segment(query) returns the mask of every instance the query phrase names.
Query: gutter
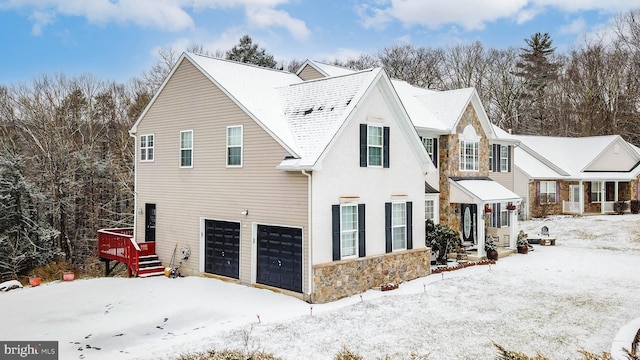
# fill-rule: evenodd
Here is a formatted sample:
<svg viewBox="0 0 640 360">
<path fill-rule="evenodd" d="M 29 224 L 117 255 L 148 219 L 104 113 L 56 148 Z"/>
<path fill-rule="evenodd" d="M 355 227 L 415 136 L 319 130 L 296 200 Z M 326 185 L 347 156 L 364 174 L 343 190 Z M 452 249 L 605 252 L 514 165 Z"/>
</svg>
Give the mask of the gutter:
<svg viewBox="0 0 640 360">
<path fill-rule="evenodd" d="M 308 177 L 308 210 L 307 214 L 308 218 L 308 223 L 307 227 L 308 231 L 308 237 L 307 241 L 308 245 L 308 288 L 307 295 L 310 303 L 311 299 L 313 284 L 313 270 L 312 266 L 313 262 L 312 257 L 312 197 L 312 175 L 305 170 L 301 170 L 301 173 Z"/>
</svg>

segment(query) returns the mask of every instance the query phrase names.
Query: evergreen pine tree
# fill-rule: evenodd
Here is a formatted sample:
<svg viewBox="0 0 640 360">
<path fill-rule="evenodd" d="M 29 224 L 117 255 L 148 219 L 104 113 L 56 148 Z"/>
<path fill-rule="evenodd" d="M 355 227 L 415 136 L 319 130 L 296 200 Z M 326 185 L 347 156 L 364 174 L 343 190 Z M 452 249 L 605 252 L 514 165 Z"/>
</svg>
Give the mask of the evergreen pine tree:
<svg viewBox="0 0 640 360">
<path fill-rule="evenodd" d="M 254 44 L 250 36 L 245 34 L 239 41 L 239 43 L 230 50 L 226 52 L 225 57 L 226 59 L 271 68 L 276 68 L 277 63 L 274 59 L 273 55 L 266 53 L 265 48 L 259 48 L 258 44 Z"/>
</svg>

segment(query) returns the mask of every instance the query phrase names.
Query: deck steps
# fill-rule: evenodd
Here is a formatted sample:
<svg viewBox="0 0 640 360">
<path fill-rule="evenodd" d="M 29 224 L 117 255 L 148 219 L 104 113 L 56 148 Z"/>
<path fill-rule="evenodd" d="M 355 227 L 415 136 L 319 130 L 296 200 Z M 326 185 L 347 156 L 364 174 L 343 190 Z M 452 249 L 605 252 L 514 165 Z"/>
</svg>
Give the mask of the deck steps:
<svg viewBox="0 0 640 360">
<path fill-rule="evenodd" d="M 148 255 L 146 256 L 141 256 L 139 259 L 139 268 L 137 276 L 143 278 L 155 276 L 164 276 L 164 268 L 159 260 L 157 255 Z"/>
</svg>

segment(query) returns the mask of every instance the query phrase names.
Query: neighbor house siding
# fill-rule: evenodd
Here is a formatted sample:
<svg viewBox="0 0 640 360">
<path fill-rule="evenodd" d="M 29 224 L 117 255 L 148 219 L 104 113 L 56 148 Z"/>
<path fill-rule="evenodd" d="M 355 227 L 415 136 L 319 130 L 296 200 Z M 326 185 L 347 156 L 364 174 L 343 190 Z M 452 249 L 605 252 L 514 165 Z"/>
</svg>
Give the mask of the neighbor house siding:
<svg viewBox="0 0 640 360">
<path fill-rule="evenodd" d="M 308 65 L 304 67 L 304 68 L 298 75 L 301 79 L 306 81 L 311 80 L 322 78 L 326 77 L 311 66 Z"/>
<path fill-rule="evenodd" d="M 136 234 L 138 241 L 143 241 L 145 220 L 141 213 L 145 203 L 154 203 L 157 207 L 156 249 L 160 260 L 167 265 L 170 261 L 175 246 L 189 245 L 191 256 L 182 266 L 185 274 L 199 274 L 204 265 L 200 263 L 203 233 L 200 225 L 202 218 L 241 222 L 240 282 L 248 283 L 252 282 L 253 234 L 253 223 L 303 227 L 303 249 L 307 249 L 307 179 L 304 175 L 277 170 L 276 167 L 289 153 L 185 58 L 138 126 L 138 134 L 154 133 L 155 137 L 155 162 L 137 162 L 137 212 Z M 226 126 L 243 125 L 243 163 L 241 168 L 226 168 Z M 193 130 L 193 168 L 179 168 L 179 134 L 181 130 Z M 309 260 L 304 250 L 303 269 Z M 249 210 L 248 216 L 241 215 L 241 210 Z M 306 291 L 307 279 L 302 280 Z"/>
</svg>

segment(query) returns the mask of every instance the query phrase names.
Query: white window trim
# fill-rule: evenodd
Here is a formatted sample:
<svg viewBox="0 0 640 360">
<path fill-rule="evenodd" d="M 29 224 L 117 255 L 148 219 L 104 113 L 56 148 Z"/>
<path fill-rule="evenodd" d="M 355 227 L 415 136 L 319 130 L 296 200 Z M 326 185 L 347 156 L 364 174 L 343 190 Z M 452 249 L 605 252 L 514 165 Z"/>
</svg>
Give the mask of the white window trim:
<svg viewBox="0 0 640 360">
<path fill-rule="evenodd" d="M 406 202 L 393 202 L 391 208 L 391 231 L 392 251 L 402 251 L 407 249 L 407 237 Z M 395 216 L 394 215 L 394 209 L 396 205 L 403 205 L 404 209 L 404 215 L 402 218 L 403 224 L 399 225 L 394 223 Z M 400 248 L 395 247 L 396 242 L 395 235 L 395 228 L 404 228 L 404 240 L 403 238 L 404 247 Z"/>
<path fill-rule="evenodd" d="M 384 127 L 382 124 L 372 123 L 367 123 L 367 167 L 382 168 L 384 164 Z M 371 145 L 369 141 L 370 137 L 370 128 L 375 127 L 380 129 L 381 139 L 381 145 Z M 380 148 L 380 164 L 378 165 L 371 164 L 370 161 L 369 151 L 371 147 Z"/>
<path fill-rule="evenodd" d="M 540 200 L 542 200 L 542 195 L 546 193 L 546 201 L 541 201 L 540 201 L 540 204 L 553 204 L 557 202 L 557 198 L 558 194 L 556 192 L 557 185 L 556 181 L 550 180 L 552 181 L 540 181 L 540 192 L 539 194 Z M 550 194 L 554 194 L 554 201 L 552 202 L 549 201 L 549 196 Z M 549 183 L 553 183 L 552 190 L 554 191 L 549 191 Z M 545 184 L 545 191 L 543 191 L 543 184 Z"/>
<path fill-rule="evenodd" d="M 509 227 L 511 226 L 510 221 L 509 211 L 507 208 L 508 203 L 501 203 L 500 208 L 500 227 Z"/>
<path fill-rule="evenodd" d="M 340 207 L 340 255 L 341 259 L 346 259 L 357 258 L 359 255 L 359 243 L 358 245 L 359 237 L 359 225 L 358 221 L 359 217 L 358 210 L 358 204 L 341 204 Z M 352 207 L 355 209 L 356 223 L 355 229 L 351 230 L 343 230 L 342 216 L 344 207 Z M 355 250 L 353 255 L 346 255 L 348 256 L 343 255 L 344 245 L 344 241 L 343 243 L 344 237 L 342 236 L 346 233 L 351 233 L 355 234 Z"/>
<path fill-rule="evenodd" d="M 424 147 L 427 153 L 432 161 L 436 161 L 433 159 L 434 145 L 434 139 L 429 137 L 423 137 L 422 140 L 423 147 Z M 428 145 L 427 143 L 428 141 Z"/>
<path fill-rule="evenodd" d="M 179 156 L 179 162 L 180 168 L 193 168 L 194 158 L 194 131 L 192 130 L 182 130 L 180 132 L 179 145 L 180 149 Z M 191 164 L 188 166 L 183 166 L 182 163 L 182 151 L 185 150 L 191 150 Z M 191 147 L 189 148 L 183 148 L 182 145 L 182 134 L 185 133 L 191 133 Z"/>
<path fill-rule="evenodd" d="M 598 181 L 592 181 L 591 184 L 591 191 L 590 189 L 591 195 L 591 203 L 602 203 L 602 195 L 603 189 L 604 187 L 602 182 Z M 596 184 L 598 186 L 598 190 L 594 192 L 594 188 Z M 598 199 L 594 201 L 594 195 L 596 195 Z"/>
<path fill-rule="evenodd" d="M 234 125 L 232 126 L 227 126 L 226 129 L 226 167 L 231 168 L 243 168 L 243 138 L 244 136 L 243 125 Z M 236 165 L 229 165 L 229 149 L 233 147 L 240 147 L 240 164 Z M 240 145 L 236 145 L 230 146 L 229 143 L 229 128 L 240 128 Z"/>
<path fill-rule="evenodd" d="M 140 136 L 140 162 L 154 162 L 155 158 L 155 138 L 154 134 L 146 134 Z M 148 146 L 149 140 L 148 142 L 149 137 L 153 137 L 153 146 Z M 151 159 L 149 159 L 149 149 L 151 149 L 153 155 Z M 146 146 L 142 148 L 142 140 L 144 137 Z M 143 161 L 142 156 L 143 152 L 145 154 L 145 158 Z"/>
<path fill-rule="evenodd" d="M 500 160 L 499 164 L 500 168 L 499 171 L 502 172 L 508 172 L 509 166 L 509 146 L 502 145 L 501 147 L 500 145 L 500 152 L 499 157 L 500 155 Z M 503 156 L 503 152 L 504 154 L 506 156 Z M 504 159 L 504 163 L 503 165 L 503 161 Z"/>
<path fill-rule="evenodd" d="M 462 139 L 460 141 L 460 160 L 459 171 L 471 171 L 475 172 L 479 171 L 479 147 L 480 143 L 478 140 Z M 471 169 L 466 169 L 466 161 L 467 157 L 466 150 L 466 144 L 474 145 L 473 163 Z"/>
</svg>

